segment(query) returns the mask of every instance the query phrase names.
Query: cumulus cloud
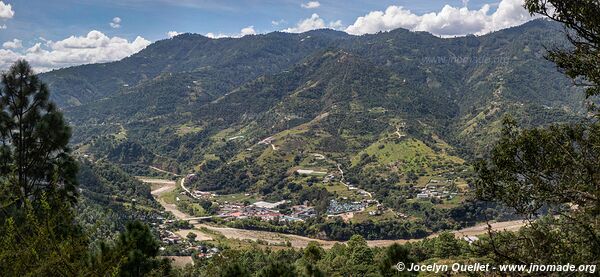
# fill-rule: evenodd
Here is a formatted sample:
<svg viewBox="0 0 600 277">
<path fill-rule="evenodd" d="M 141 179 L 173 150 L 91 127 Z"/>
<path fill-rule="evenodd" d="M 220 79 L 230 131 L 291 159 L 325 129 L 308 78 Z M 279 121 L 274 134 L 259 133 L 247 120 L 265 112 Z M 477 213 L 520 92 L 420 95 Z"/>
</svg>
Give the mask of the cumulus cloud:
<svg viewBox="0 0 600 277">
<path fill-rule="evenodd" d="M 343 25 L 341 20 L 336 20 L 338 21 L 333 21 L 329 23 L 329 27 L 332 29 L 339 29 L 344 26 Z"/>
<path fill-rule="evenodd" d="M 329 22 L 331 23 L 327 24 L 325 22 L 318 14 L 314 13 L 311 17 L 298 22 L 296 26 L 289 28 L 283 30 L 283 32 L 300 33 L 312 30 L 319 29 L 329 28 L 333 29 L 337 29 L 342 26 L 342 22 L 340 20 Z"/>
<path fill-rule="evenodd" d="M 249 26 L 242 29 L 241 28 L 240 35 L 242 36 L 251 35 L 255 35 L 256 33 L 254 26 Z"/>
<path fill-rule="evenodd" d="M 470 34 L 480 35 L 505 28 L 519 25 L 533 19 L 523 7 L 523 0 L 502 0 L 494 12 L 490 13 L 491 7 L 487 4 L 478 10 L 471 10 L 467 8 L 468 1 L 463 1 L 464 7 L 460 8 L 445 5 L 438 13 L 434 12 L 421 15 L 417 15 L 401 6 L 390 6 L 384 11 L 373 11 L 364 16 L 360 17 L 351 25 L 346 28 L 346 32 L 357 35 L 387 31 L 398 28 L 404 28 L 415 31 L 426 31 L 436 35 L 445 37 L 452 36 L 460 36 Z"/>
<path fill-rule="evenodd" d="M 256 29 L 255 31 L 254 26 L 247 26 L 249 27 L 242 28 L 238 34 L 234 34 L 214 33 L 210 32 L 206 34 L 206 37 L 213 38 L 211 39 L 230 38 L 239 38 L 248 35 L 253 35 L 257 34 Z"/>
<path fill-rule="evenodd" d="M 0 1 L 0 19 L 5 19 L 3 20 L 10 19 L 14 16 L 15 12 L 12 10 L 12 6 L 10 4 L 6 4 L 2 1 Z"/>
<path fill-rule="evenodd" d="M 228 35 L 221 33 L 216 34 L 211 32 L 208 33 L 207 32 L 205 36 L 212 39 L 226 38 L 231 37 L 236 37 L 233 35 Z"/>
<path fill-rule="evenodd" d="M 271 24 L 274 26 L 278 26 L 287 22 L 283 19 L 279 20 L 275 20 L 271 21 Z"/>
<path fill-rule="evenodd" d="M 107 62 L 121 59 L 138 52 L 150 44 L 151 42 L 139 36 L 134 40 L 130 42 L 126 39 L 118 37 L 109 37 L 98 31 L 94 30 L 89 32 L 86 36 L 71 36 L 65 39 L 54 42 L 46 40 L 44 44 L 38 43 L 22 52 L 18 52 L 14 50 L 0 49 L 0 69 L 7 69 L 15 60 L 20 58 L 28 60 L 38 72 L 81 64 Z"/>
<path fill-rule="evenodd" d="M 167 36 L 170 38 L 172 38 L 181 34 L 182 33 L 180 33 L 176 31 L 169 31 L 168 33 L 167 31 Z"/>
<path fill-rule="evenodd" d="M 114 17 L 110 23 L 108 24 L 113 28 L 120 28 L 121 26 L 120 24 L 122 20 L 121 19 L 120 17 Z"/>
<path fill-rule="evenodd" d="M 316 1 L 309 1 L 309 2 L 301 4 L 301 7 L 307 9 L 314 9 L 320 7 L 320 2 Z"/>
<path fill-rule="evenodd" d="M 22 42 L 22 41 L 18 39 L 14 39 L 11 41 L 7 41 L 2 44 L 3 48 L 12 49 L 16 49 L 21 48 L 23 47 Z"/>
<path fill-rule="evenodd" d="M 7 26 L 5 24 L 1 24 L 3 25 L 0 25 L 0 30 L 7 29 Z"/>
</svg>

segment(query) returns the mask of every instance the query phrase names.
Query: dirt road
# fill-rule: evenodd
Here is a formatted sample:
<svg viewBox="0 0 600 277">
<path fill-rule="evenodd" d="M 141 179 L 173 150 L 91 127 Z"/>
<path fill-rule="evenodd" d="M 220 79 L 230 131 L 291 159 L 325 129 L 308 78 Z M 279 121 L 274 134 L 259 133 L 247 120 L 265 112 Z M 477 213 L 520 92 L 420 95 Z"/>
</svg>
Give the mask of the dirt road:
<svg viewBox="0 0 600 277">
<path fill-rule="evenodd" d="M 248 240 L 261 240 L 269 242 L 269 244 L 284 244 L 288 242 L 295 248 L 304 248 L 312 241 L 319 243 L 322 247 L 327 249 L 332 247 L 336 243 L 345 243 L 340 241 L 321 240 L 295 235 L 285 234 L 273 232 L 249 230 L 226 227 L 219 227 L 206 224 L 196 224 L 193 226 L 197 229 L 205 228 L 221 234 L 227 238 L 231 239 Z M 159 197 L 160 195 L 174 189 L 176 185 L 174 181 L 171 183 L 156 183 L 163 186 L 151 192 L 160 204 L 168 211 L 173 213 L 176 218 L 181 219 L 186 219 L 191 217 L 191 216 L 178 210 L 176 205 L 167 203 Z M 492 230 L 497 231 L 505 230 L 510 231 L 516 231 L 527 223 L 518 219 L 517 221 L 513 221 L 490 223 Z M 476 226 L 466 228 L 452 232 L 458 237 L 481 235 L 487 233 L 487 224 L 481 224 Z M 391 245 L 395 243 L 402 244 L 409 242 L 419 241 L 418 238 L 413 240 L 367 240 L 368 245 L 372 247 L 382 247 Z M 203 234 L 198 230 L 193 231 L 204 240 L 211 238 L 209 234 Z M 439 234 L 433 234 L 428 237 L 431 238 L 435 237 Z"/>
<path fill-rule="evenodd" d="M 176 204 L 170 204 L 164 201 L 160 196 L 171 191 L 175 189 L 176 185 L 175 181 L 161 179 L 143 178 L 137 178 L 142 182 L 150 184 L 160 186 L 156 189 L 151 191 L 151 193 L 158 202 L 164 207 L 166 211 L 171 212 L 176 218 L 181 219 L 185 219 L 190 217 L 190 216 L 178 210 Z"/>
</svg>

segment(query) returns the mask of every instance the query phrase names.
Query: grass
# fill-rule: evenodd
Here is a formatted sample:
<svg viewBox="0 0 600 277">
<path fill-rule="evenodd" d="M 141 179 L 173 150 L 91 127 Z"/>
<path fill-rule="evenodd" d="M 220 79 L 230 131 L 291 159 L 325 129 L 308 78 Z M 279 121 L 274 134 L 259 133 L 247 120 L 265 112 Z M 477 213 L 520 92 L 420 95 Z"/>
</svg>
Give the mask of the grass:
<svg viewBox="0 0 600 277">
<path fill-rule="evenodd" d="M 176 197 L 180 195 L 177 189 L 172 191 L 164 193 L 159 197 L 167 203 L 170 204 L 175 204 L 176 202 Z"/>
<path fill-rule="evenodd" d="M 193 125 L 188 123 L 187 123 L 177 127 L 176 132 L 177 135 L 182 136 L 193 133 L 201 132 L 203 129 L 202 127 Z"/>
<path fill-rule="evenodd" d="M 460 195 L 458 195 L 449 200 L 443 200 L 443 203 L 441 204 L 437 204 L 436 207 L 447 209 L 454 208 L 460 206 L 462 202 L 464 199 L 464 197 Z"/>
<path fill-rule="evenodd" d="M 354 216 L 351 220 L 352 223 L 359 223 L 363 222 L 367 220 L 371 220 L 375 222 L 387 220 L 395 219 L 396 217 L 394 212 L 390 210 L 386 210 L 380 215 L 374 215 L 372 216 L 368 214 L 370 213 L 368 212 L 377 210 L 377 206 L 370 206 L 365 209 L 365 211 L 361 212 L 356 212 L 355 211 Z"/>
<path fill-rule="evenodd" d="M 119 131 L 114 135 L 116 140 L 123 140 L 127 139 L 127 130 L 121 125 L 119 125 L 120 127 Z"/>
<path fill-rule="evenodd" d="M 412 138 L 410 139 L 405 139 L 397 143 L 393 141 L 378 141 L 362 151 L 352 159 L 352 164 L 357 165 L 362 154 L 367 154 L 376 157 L 379 163 L 386 165 L 394 163 L 398 163 L 398 165 L 403 171 L 410 170 L 418 171 L 424 168 L 428 168 L 431 164 L 436 163 L 441 164 L 445 163 L 456 164 L 461 164 L 465 162 L 462 159 L 442 153 L 436 152 L 421 141 Z"/>
<path fill-rule="evenodd" d="M 221 195 L 215 196 L 215 200 L 220 203 L 224 203 L 226 200 L 228 203 L 249 201 L 251 203 L 257 202 L 258 200 L 257 196 L 252 194 L 248 195 L 245 195 L 245 193 L 239 193 L 237 194 Z"/>
<path fill-rule="evenodd" d="M 361 197 L 356 191 L 352 191 L 342 184 L 338 182 L 331 182 L 333 183 L 326 184 L 320 183 L 319 186 L 324 187 L 327 191 L 331 193 L 336 194 L 340 197 L 347 197 L 348 199 L 357 200 L 362 199 L 362 195 Z"/>
</svg>

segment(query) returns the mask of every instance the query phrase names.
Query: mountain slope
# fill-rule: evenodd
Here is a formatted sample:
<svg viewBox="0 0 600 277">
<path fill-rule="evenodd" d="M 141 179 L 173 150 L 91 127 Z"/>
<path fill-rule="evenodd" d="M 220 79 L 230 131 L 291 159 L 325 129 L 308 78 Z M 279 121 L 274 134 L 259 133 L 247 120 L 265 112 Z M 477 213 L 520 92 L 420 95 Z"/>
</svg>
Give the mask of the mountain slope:
<svg viewBox="0 0 600 277">
<path fill-rule="evenodd" d="M 416 196 L 431 183 L 443 183 L 449 193 L 465 193 L 474 174 L 468 162 L 485 152 L 497 137 L 503 116 L 511 114 L 526 127 L 579 120 L 586 115 L 583 99 L 571 82 L 543 58 L 545 48 L 565 42 L 555 24 L 540 19 L 527 24 L 478 37 L 471 36 L 447 39 L 400 29 L 372 35 L 352 36 L 339 32 L 322 30 L 299 34 L 274 33 L 235 39 L 209 39 L 203 36 L 187 34 L 155 43 L 137 54 L 118 62 L 69 68 L 46 73 L 42 77 L 49 82 L 74 130 L 74 146 L 79 154 L 116 164 L 131 174 L 143 173 L 150 166 L 177 173 L 196 173 L 197 177 L 190 187 L 227 193 L 251 192 L 273 200 L 287 199 L 296 204 L 311 201 L 323 213 L 329 199 L 347 198 L 356 200 L 357 194 L 348 193 L 350 186 L 367 190 L 369 196 L 393 209 L 424 220 L 429 229 L 443 228 L 438 219 L 446 216 L 463 214 L 452 209 L 482 210 L 459 197 L 444 203 L 420 201 Z M 323 182 L 322 172 L 332 176 L 327 184 Z M 480 212 L 468 212 L 473 217 Z"/>
</svg>

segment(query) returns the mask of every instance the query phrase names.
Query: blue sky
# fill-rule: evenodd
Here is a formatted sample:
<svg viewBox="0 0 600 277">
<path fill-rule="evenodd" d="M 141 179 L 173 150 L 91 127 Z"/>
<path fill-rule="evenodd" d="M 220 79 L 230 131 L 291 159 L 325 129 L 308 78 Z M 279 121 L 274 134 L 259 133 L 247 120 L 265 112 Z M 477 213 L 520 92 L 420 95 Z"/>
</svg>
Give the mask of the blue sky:
<svg viewBox="0 0 600 277">
<path fill-rule="evenodd" d="M 481 34 L 522 23 L 529 20 L 521 6 L 523 0 L 475 0 L 469 1 L 429 0 L 417 1 L 371 0 L 321 0 L 317 1 L 275 0 L 104 0 L 0 0 L 0 56 L 0 69 L 5 68 L 10 58 L 36 52 L 38 56 L 30 56 L 35 60 L 41 55 L 54 55 L 56 63 L 47 57 L 34 62 L 42 70 L 82 63 L 114 60 L 139 50 L 152 41 L 168 38 L 167 32 L 175 33 L 192 32 L 214 37 L 243 35 L 276 31 L 300 32 L 320 28 L 332 28 L 358 35 L 380 31 L 386 31 L 400 27 L 420 31 L 427 31 L 440 36 L 453 36 L 471 33 Z M 115 40 L 119 50 L 69 53 L 52 53 L 79 47 L 104 47 L 108 44 Z M 67 43 L 56 44 L 72 36 L 76 38 Z M 64 61 L 60 60 L 60 54 L 65 54 Z M 93 39 L 98 43 L 86 43 Z M 112 51 L 117 53 L 101 56 Z M 127 43 L 116 39 L 125 39 Z"/>
</svg>

